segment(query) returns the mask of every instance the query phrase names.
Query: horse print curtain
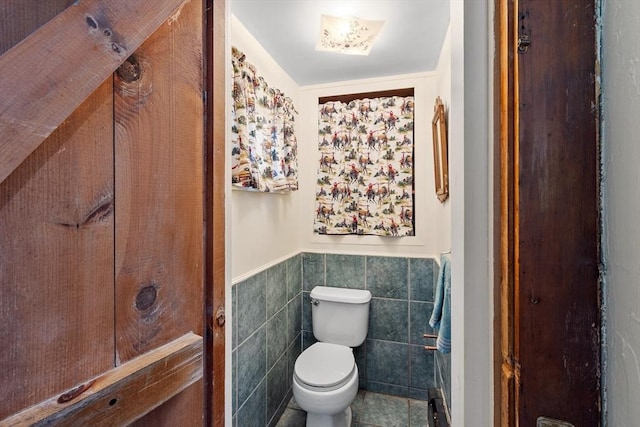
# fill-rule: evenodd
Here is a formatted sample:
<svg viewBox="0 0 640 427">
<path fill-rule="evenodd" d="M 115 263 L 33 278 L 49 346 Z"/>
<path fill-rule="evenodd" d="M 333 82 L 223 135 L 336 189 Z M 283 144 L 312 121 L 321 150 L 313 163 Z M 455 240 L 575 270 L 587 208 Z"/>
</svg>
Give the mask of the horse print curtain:
<svg viewBox="0 0 640 427">
<path fill-rule="evenodd" d="M 414 113 L 414 91 L 410 90 L 411 96 L 392 95 L 374 98 L 321 101 L 319 106 L 318 169 L 314 231 L 319 234 L 346 234 L 392 236 L 414 236 L 414 230 Z"/>
<path fill-rule="evenodd" d="M 245 55 L 234 47 L 232 51 L 233 78 L 232 107 L 232 184 L 237 187 L 265 192 L 278 191 L 290 191 L 298 189 L 297 159 L 297 144 L 293 126 L 295 109 L 290 98 L 285 97 L 281 91 L 270 87 L 264 79 L 258 75 L 255 67 L 246 61 Z"/>
</svg>

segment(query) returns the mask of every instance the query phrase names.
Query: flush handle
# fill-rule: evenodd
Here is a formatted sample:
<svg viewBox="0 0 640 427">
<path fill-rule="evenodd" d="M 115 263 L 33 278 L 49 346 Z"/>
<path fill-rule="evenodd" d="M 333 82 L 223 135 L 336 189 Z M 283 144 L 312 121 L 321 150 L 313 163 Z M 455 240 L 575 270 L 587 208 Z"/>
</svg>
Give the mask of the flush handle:
<svg viewBox="0 0 640 427">
<path fill-rule="evenodd" d="M 319 305 L 319 300 L 312 298 L 311 299 L 310 303 L 315 306 Z"/>
</svg>

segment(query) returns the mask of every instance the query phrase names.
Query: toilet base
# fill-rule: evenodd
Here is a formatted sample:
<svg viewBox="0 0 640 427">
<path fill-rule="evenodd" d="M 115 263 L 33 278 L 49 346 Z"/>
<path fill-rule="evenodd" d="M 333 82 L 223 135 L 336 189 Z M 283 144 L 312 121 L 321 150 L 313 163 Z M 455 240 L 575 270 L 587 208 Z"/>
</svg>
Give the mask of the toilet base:
<svg viewBox="0 0 640 427">
<path fill-rule="evenodd" d="M 311 413 L 307 413 L 306 427 L 350 427 L 352 422 L 352 412 L 349 406 L 345 410 L 338 413 L 330 415 Z"/>
</svg>

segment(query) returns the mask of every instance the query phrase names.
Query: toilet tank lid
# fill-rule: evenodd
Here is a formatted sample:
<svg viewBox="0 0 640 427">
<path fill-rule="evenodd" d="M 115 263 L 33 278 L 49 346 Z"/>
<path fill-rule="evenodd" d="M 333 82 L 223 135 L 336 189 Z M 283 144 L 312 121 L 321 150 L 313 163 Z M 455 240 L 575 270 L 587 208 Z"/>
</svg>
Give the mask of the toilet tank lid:
<svg viewBox="0 0 640 427">
<path fill-rule="evenodd" d="M 348 303 L 368 303 L 371 299 L 371 293 L 367 290 L 344 288 L 331 287 L 327 286 L 315 286 L 310 293 L 310 297 L 318 300 Z"/>
</svg>

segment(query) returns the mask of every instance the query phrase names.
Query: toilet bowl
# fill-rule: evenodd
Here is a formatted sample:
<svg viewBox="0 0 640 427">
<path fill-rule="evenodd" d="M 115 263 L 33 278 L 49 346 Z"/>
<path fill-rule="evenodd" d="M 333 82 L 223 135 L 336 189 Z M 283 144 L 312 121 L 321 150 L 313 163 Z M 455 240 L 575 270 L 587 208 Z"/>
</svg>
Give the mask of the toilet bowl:
<svg viewBox="0 0 640 427">
<path fill-rule="evenodd" d="M 358 371 L 351 347 L 336 344 L 319 342 L 312 345 L 299 356 L 295 364 L 293 380 L 293 394 L 298 405 L 307 412 L 307 427 L 350 427 L 352 415 L 350 405 L 356 397 L 358 389 Z"/>
<path fill-rule="evenodd" d="M 315 286 L 310 293 L 312 325 L 313 333 L 318 342 L 312 345 L 301 353 L 296 360 L 292 383 L 293 395 L 299 406 L 307 412 L 306 427 L 347 427 L 351 426 L 352 414 L 350 407 L 358 392 L 358 369 L 351 349 L 360 345 L 365 341 L 368 325 L 368 318 L 371 293 L 367 290 L 330 287 L 326 286 Z"/>
</svg>

